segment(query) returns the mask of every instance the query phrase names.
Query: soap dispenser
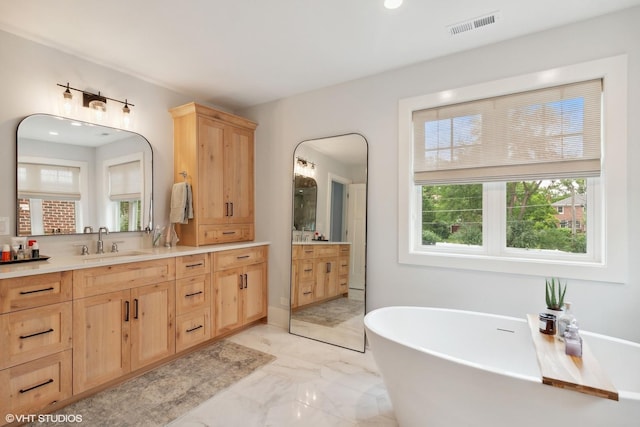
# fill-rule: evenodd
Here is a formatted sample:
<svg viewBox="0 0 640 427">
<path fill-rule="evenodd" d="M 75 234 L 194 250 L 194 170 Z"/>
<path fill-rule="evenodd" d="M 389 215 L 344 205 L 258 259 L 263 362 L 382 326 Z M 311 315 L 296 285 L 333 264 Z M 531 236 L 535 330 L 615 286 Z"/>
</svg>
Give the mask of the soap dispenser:
<svg viewBox="0 0 640 427">
<path fill-rule="evenodd" d="M 577 323 L 574 318 L 566 328 L 564 337 L 565 345 L 565 353 L 571 356 L 582 357 L 582 339 L 579 333 L 579 329 Z"/>
</svg>

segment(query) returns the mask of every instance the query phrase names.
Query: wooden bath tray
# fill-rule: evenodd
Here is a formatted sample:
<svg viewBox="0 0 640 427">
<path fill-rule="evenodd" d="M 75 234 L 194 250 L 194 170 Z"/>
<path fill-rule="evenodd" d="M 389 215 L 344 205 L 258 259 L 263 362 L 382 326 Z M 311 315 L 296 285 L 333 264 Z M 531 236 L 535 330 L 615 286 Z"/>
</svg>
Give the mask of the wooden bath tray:
<svg viewBox="0 0 640 427">
<path fill-rule="evenodd" d="M 613 400 L 618 400 L 618 393 L 606 374 L 601 368 L 598 362 L 589 349 L 585 340 L 583 340 L 582 358 L 565 355 L 565 344 L 554 336 L 547 335 L 539 332 L 539 319 L 537 314 L 528 314 L 527 317 L 530 328 L 544 384 L 576 391 Z"/>
</svg>

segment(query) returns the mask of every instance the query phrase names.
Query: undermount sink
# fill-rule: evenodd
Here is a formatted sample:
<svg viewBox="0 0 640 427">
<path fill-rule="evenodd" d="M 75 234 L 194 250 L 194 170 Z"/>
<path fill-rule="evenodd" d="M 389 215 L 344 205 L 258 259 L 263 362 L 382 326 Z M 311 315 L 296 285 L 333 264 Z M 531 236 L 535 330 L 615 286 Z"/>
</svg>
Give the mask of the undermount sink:
<svg viewBox="0 0 640 427">
<path fill-rule="evenodd" d="M 107 252 L 102 254 L 98 254 L 80 255 L 81 258 L 85 260 L 96 260 L 117 257 L 124 257 L 129 256 L 144 255 L 148 253 L 143 251 L 129 250 L 131 251 Z"/>
</svg>

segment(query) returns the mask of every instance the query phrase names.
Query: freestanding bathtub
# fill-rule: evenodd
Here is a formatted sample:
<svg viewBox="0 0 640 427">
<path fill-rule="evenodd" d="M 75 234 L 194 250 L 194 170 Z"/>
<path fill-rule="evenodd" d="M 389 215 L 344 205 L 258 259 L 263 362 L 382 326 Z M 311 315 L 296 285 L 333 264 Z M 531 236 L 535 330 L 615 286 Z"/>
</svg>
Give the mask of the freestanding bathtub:
<svg viewBox="0 0 640 427">
<path fill-rule="evenodd" d="M 387 307 L 372 311 L 365 316 L 365 328 L 372 352 L 384 380 L 400 427 L 531 426 L 539 427 L 578 426 L 610 427 L 617 426 L 640 427 L 640 344 L 581 331 L 583 338 L 619 392 L 619 402 L 542 384 L 530 329 L 525 319 L 458 310 L 418 307 Z"/>
</svg>

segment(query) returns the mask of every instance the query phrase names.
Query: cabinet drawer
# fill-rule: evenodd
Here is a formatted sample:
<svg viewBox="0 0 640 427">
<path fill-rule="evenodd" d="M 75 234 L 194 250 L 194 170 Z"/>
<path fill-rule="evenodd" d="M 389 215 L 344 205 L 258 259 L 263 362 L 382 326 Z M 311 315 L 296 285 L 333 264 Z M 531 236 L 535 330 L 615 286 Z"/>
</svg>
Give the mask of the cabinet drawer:
<svg viewBox="0 0 640 427">
<path fill-rule="evenodd" d="M 174 258 L 168 258 L 155 260 L 122 264 L 78 270 L 73 270 L 73 287 L 74 299 L 128 289 L 175 279 L 175 267 L 176 263 Z"/>
<path fill-rule="evenodd" d="M 199 343 L 203 342 L 211 338 L 211 326 L 210 307 L 202 310 L 183 315 L 177 317 L 176 324 L 176 353 Z"/>
<path fill-rule="evenodd" d="M 31 414 L 47 412 L 48 406 L 71 397 L 72 393 L 71 371 L 71 350 L 67 350 L 37 360 L 0 371 L 0 381 L 3 385 L 0 389 L 0 414 Z"/>
<path fill-rule="evenodd" d="M 254 224 L 232 224 L 230 225 L 199 225 L 199 242 L 206 245 L 211 244 L 245 241 L 250 241 L 254 240 Z"/>
<path fill-rule="evenodd" d="M 69 270 L 64 272 L 60 272 L 6 279 L 0 280 L 0 313 L 5 313 L 18 310 L 46 305 L 71 300 L 72 294 L 72 274 Z"/>
<path fill-rule="evenodd" d="M 208 307 L 210 303 L 210 274 L 205 274 L 176 280 L 176 314 L 180 315 L 185 313 L 191 311 Z"/>
<path fill-rule="evenodd" d="M 177 257 L 176 260 L 176 278 L 180 278 L 200 275 L 205 274 L 210 272 L 209 265 L 209 253 L 208 253 Z"/>
<path fill-rule="evenodd" d="M 339 274 L 342 275 L 348 275 L 349 273 L 349 258 L 346 258 L 342 257 L 338 259 L 338 264 Z"/>
<path fill-rule="evenodd" d="M 259 246 L 257 247 L 253 247 L 242 249 L 238 249 L 216 252 L 213 255 L 214 271 L 216 271 L 248 265 L 266 261 L 267 257 L 267 246 Z"/>
<path fill-rule="evenodd" d="M 298 272 L 298 279 L 302 282 L 307 281 L 314 280 L 315 276 L 314 270 L 315 264 L 313 260 L 309 260 L 305 261 L 298 261 L 299 265 Z"/>
<path fill-rule="evenodd" d="M 339 247 L 338 245 L 315 245 L 315 250 L 314 257 L 327 257 L 338 256 L 339 250 L 338 251 Z"/>
<path fill-rule="evenodd" d="M 339 245 L 339 256 L 344 256 L 348 257 L 350 254 L 350 245 L 348 245 L 342 244 L 344 245 Z"/>
<path fill-rule="evenodd" d="M 42 307 L 5 314 L 0 317 L 0 332 L 2 339 L 2 346 L 0 346 L 0 369 L 9 367 L 71 348 L 72 339 L 71 334 L 72 330 L 71 315 L 72 310 L 71 301 Z"/>
<path fill-rule="evenodd" d="M 311 259 L 313 258 L 315 254 L 315 250 L 313 245 L 301 245 L 296 247 L 300 248 L 299 249 L 298 259 Z"/>
<path fill-rule="evenodd" d="M 304 282 L 299 284 L 298 291 L 298 307 L 303 305 L 308 304 L 314 301 L 314 291 L 313 293 L 314 282 Z"/>
<path fill-rule="evenodd" d="M 349 282 L 348 277 L 341 276 L 338 280 L 338 293 L 340 294 L 344 294 L 348 292 L 349 288 Z"/>
</svg>

